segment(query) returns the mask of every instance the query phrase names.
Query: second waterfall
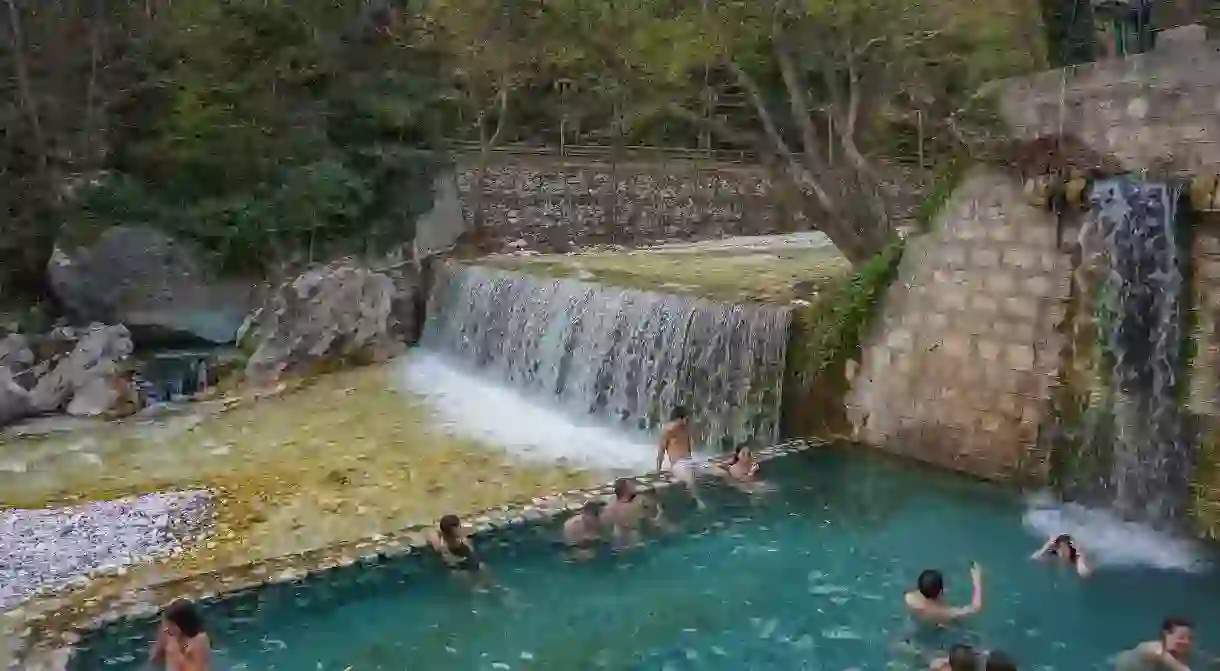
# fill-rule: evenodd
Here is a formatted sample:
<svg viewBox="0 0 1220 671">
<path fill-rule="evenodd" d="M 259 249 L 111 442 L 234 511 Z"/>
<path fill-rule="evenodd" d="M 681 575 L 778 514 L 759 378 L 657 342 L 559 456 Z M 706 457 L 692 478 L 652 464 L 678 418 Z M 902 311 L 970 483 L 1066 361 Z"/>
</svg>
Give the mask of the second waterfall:
<svg viewBox="0 0 1220 671">
<path fill-rule="evenodd" d="M 441 264 L 436 270 L 422 346 L 479 373 L 506 382 L 523 393 L 551 402 L 571 414 L 591 417 L 632 430 L 653 430 L 667 419 L 674 406 L 683 404 L 693 413 L 696 443 L 703 451 L 724 451 L 747 439 L 769 444 L 777 439 L 790 312 L 784 307 L 719 303 L 690 297 L 623 289 L 564 279 L 549 279 L 479 267 Z"/>
</svg>

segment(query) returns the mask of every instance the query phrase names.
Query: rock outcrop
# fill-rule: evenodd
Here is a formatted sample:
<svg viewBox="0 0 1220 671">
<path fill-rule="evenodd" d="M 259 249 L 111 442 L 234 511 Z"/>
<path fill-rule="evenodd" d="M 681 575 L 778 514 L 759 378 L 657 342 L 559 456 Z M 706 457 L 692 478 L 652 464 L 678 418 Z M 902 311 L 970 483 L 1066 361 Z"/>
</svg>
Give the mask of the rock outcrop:
<svg viewBox="0 0 1220 671">
<path fill-rule="evenodd" d="M 199 250 L 156 229 L 138 226 L 120 226 L 106 230 L 89 245 L 73 245 L 63 241 L 58 244 L 48 265 L 50 284 L 58 297 L 74 316 L 82 320 L 126 324 L 140 341 L 191 338 L 218 343 L 232 342 L 245 316 L 253 305 L 253 286 L 248 283 L 219 281 L 208 272 Z"/>
<path fill-rule="evenodd" d="M 30 406 L 29 393 L 17 383 L 8 367 L 0 365 L 0 427 L 26 416 L 29 412 Z"/>
<path fill-rule="evenodd" d="M 67 409 L 78 394 L 85 398 L 77 407 L 82 414 L 103 414 L 109 407 L 95 413 L 89 411 L 99 406 L 101 385 L 113 385 L 112 379 L 124 375 L 124 362 L 131 354 L 133 347 L 129 331 L 122 325 L 108 326 L 94 323 L 83 333 L 70 353 L 52 360 L 47 373 L 39 378 L 30 393 L 30 411 L 42 413 Z M 111 404 L 119 399 L 115 395 Z"/>
<path fill-rule="evenodd" d="M 417 280 L 408 263 L 393 270 L 380 271 L 369 269 L 349 259 L 308 271 L 281 286 L 271 294 L 266 304 L 250 315 L 240 332 L 239 341 L 244 348 L 253 350 L 246 369 L 246 376 L 257 383 L 270 382 L 286 371 L 299 371 L 340 361 L 365 362 L 380 361 L 401 354 L 414 336 Z"/>
</svg>

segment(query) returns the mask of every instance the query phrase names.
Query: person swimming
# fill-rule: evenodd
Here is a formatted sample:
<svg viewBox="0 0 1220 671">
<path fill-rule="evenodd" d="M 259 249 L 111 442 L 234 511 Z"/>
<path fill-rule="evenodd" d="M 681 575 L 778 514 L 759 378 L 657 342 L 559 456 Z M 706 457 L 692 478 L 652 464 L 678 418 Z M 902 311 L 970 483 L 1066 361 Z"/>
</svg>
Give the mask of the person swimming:
<svg viewBox="0 0 1220 671">
<path fill-rule="evenodd" d="M 749 482 L 754 480 L 759 469 L 759 465 L 747 443 L 742 443 L 737 446 L 732 457 L 727 465 L 727 473 L 734 479 L 741 482 Z"/>
<path fill-rule="evenodd" d="M 978 671 L 978 655 L 971 646 L 963 644 L 955 644 L 949 650 L 946 656 L 933 660 L 929 667 L 930 671 Z"/>
<path fill-rule="evenodd" d="M 972 596 L 970 605 L 956 607 L 946 604 L 942 599 L 945 590 L 944 579 L 940 571 L 930 569 L 922 571 L 917 580 L 917 590 L 909 592 L 904 596 L 904 602 L 909 612 L 920 622 L 941 625 L 952 624 L 963 618 L 976 614 L 983 609 L 983 586 L 981 569 L 976 563 L 972 563 L 970 569 L 972 584 Z"/>
<path fill-rule="evenodd" d="M 439 522 L 438 529 L 429 534 L 429 543 L 438 554 L 447 567 L 455 571 L 461 571 L 469 573 L 478 573 L 483 567 L 482 562 L 474 550 L 472 542 L 461 533 L 461 520 L 457 515 L 449 514 L 442 517 Z"/>
<path fill-rule="evenodd" d="M 1072 567 L 1081 578 L 1088 577 L 1092 572 L 1091 565 L 1070 534 L 1060 534 L 1049 539 L 1031 558 L 1035 560 L 1042 560 L 1050 558 L 1057 558 L 1061 564 Z"/>
<path fill-rule="evenodd" d="M 929 671 L 1017 671 L 1016 663 L 1004 653 L 998 650 L 978 652 L 971 646 L 963 644 L 957 644 L 951 647 L 947 656 L 934 660 L 929 667 Z"/>
<path fill-rule="evenodd" d="M 647 524 L 658 530 L 667 530 L 668 526 L 664 519 L 660 504 L 654 497 L 639 494 L 634 480 L 629 478 L 619 478 L 614 485 L 615 499 L 606 506 L 601 515 L 602 523 L 609 525 L 616 545 L 620 547 L 637 544 L 640 540 L 641 527 Z"/>
<path fill-rule="evenodd" d="M 165 611 L 162 618 L 160 631 L 150 654 L 150 665 L 163 664 L 166 671 L 208 671 L 210 667 L 210 642 L 201 617 L 194 604 L 186 600 L 176 600 Z"/>
<path fill-rule="evenodd" d="M 1116 659 L 1116 671 L 1190 671 L 1188 664 L 1193 648 L 1193 622 L 1184 618 L 1176 617 L 1168 617 L 1162 622 L 1160 640 L 1141 643 L 1136 648 L 1121 653 Z"/>
<path fill-rule="evenodd" d="M 585 559 L 593 555 L 597 547 L 604 538 L 605 525 L 602 520 L 602 512 L 603 504 L 598 501 L 587 501 L 582 508 L 581 513 L 567 520 L 563 527 L 564 542 L 571 550 L 574 558 Z"/>
</svg>

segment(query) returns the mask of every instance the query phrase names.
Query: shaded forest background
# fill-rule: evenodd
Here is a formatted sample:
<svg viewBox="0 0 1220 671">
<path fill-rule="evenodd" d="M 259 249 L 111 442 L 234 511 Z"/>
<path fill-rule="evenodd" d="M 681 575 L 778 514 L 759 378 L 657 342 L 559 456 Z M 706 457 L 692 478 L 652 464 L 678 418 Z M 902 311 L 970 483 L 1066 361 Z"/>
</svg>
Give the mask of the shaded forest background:
<svg viewBox="0 0 1220 671">
<path fill-rule="evenodd" d="M 559 145 L 561 138 L 611 147 L 633 144 L 750 149 L 801 196 L 802 206 L 852 261 L 860 264 L 885 247 L 894 230 L 888 185 L 918 170 L 935 175 L 973 152 L 994 131 L 985 82 L 1047 66 L 1037 0 L 998 0 L 985 6 L 949 0 L 426 0 L 407 2 L 288 0 L 0 0 L 0 295 L 42 294 L 46 263 L 57 242 L 83 240 L 114 224 L 148 224 L 199 244 L 221 273 L 268 274 L 281 266 L 390 249 L 412 238 L 414 218 L 431 207 L 433 175 L 455 160 L 456 143 L 484 149 L 507 143 Z"/>
</svg>

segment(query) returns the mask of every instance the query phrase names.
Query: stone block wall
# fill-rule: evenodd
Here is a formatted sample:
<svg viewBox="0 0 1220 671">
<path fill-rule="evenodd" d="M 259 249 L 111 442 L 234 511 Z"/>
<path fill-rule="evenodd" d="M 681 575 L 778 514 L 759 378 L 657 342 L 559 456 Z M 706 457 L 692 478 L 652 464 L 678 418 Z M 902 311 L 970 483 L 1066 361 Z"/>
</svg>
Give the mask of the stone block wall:
<svg viewBox="0 0 1220 671">
<path fill-rule="evenodd" d="M 572 162 L 556 159 L 512 157 L 490 165 L 480 183 L 478 168 L 465 164 L 456 177 L 464 215 L 469 222 L 481 211 L 484 227 L 477 251 L 494 253 L 526 249 L 544 252 L 564 252 L 592 244 L 637 245 L 666 240 L 703 239 L 731 235 L 758 235 L 808 229 L 798 210 L 784 207 L 783 199 L 760 167 L 684 160 L 624 163 L 617 166 L 601 161 Z"/>
<path fill-rule="evenodd" d="M 1074 136 L 1105 157 L 1112 157 L 1128 170 L 1149 170 L 1162 179 L 1166 173 L 1189 173 L 1214 170 L 1220 163 L 1220 43 L 1189 41 L 1164 45 L 1149 53 L 1122 59 L 1111 59 L 1043 73 L 1005 83 L 1001 97 L 1001 114 L 1019 138 L 1028 140 L 1055 135 Z"/>
<path fill-rule="evenodd" d="M 1005 174 L 979 170 L 963 182 L 938 217 L 932 232 L 910 240 L 897 278 L 884 299 L 881 314 L 863 348 L 863 359 L 846 404 L 857 438 L 887 450 L 988 478 L 1007 479 L 1035 467 L 1026 458 L 1035 441 L 1055 381 L 1062 343 L 1056 328 L 1063 315 L 1070 284 L 1070 260 L 1058 250 L 1055 216 L 1024 201 L 1019 182 Z"/>
</svg>

